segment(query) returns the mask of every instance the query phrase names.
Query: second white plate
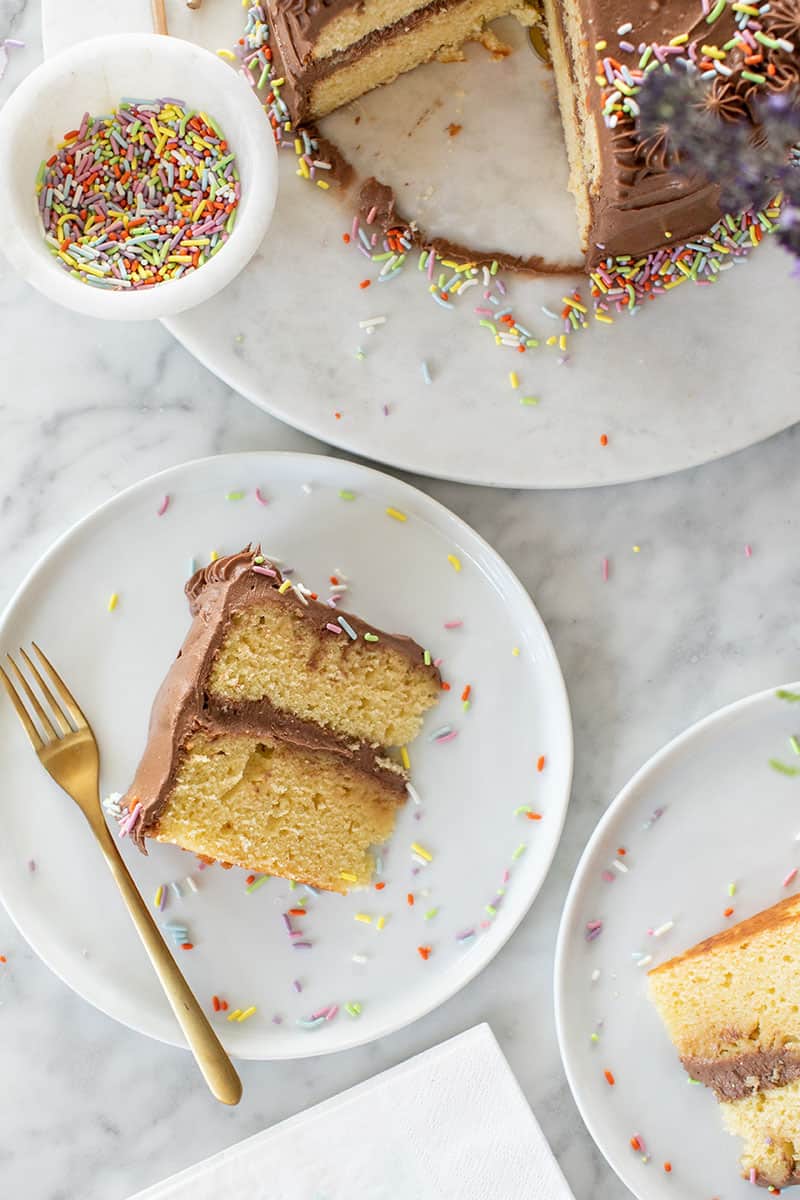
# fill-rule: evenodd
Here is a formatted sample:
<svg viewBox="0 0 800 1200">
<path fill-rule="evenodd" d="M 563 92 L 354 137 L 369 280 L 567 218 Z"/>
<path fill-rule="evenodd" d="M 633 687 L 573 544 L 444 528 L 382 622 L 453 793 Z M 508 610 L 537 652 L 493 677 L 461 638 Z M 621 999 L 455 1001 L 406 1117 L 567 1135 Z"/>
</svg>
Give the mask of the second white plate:
<svg viewBox="0 0 800 1200">
<path fill-rule="evenodd" d="M 581 859 L 563 915 L 556 957 L 556 1019 L 562 1055 L 572 1091 L 591 1135 L 624 1184 L 641 1200 L 753 1199 L 753 1187 L 738 1176 L 739 1142 L 724 1132 L 713 1094 L 701 1086 L 692 1086 L 646 993 L 646 971 L 709 935 L 772 904 L 800 887 L 800 876 L 783 886 L 790 872 L 800 865 L 800 780 L 769 765 L 772 758 L 795 771 L 800 765 L 788 739 L 800 730 L 800 705 L 780 699 L 774 689 L 746 698 L 704 719 L 664 748 L 635 775 L 603 817 Z M 587 924 L 602 922 L 600 935 L 587 941 Z M 646 1152 L 631 1147 L 631 1138 L 639 1138 Z M 671 921 L 674 927 L 659 935 L 652 934 Z M 800 684 L 782 689 L 800 696 Z"/>
<path fill-rule="evenodd" d="M 243 1025 L 215 1016 L 227 1046 L 241 1058 L 289 1058 L 350 1047 L 398 1029 L 445 1000 L 487 964 L 526 913 L 547 872 L 564 820 L 571 780 L 572 742 L 567 696 L 551 642 L 529 597 L 499 556 L 459 519 L 414 488 L 366 468 L 325 457 L 263 452 L 208 459 L 169 470 L 124 492 L 85 519 L 55 545 L 22 585 L 0 625 L 0 646 L 5 652 L 37 639 L 63 675 L 93 724 L 101 748 L 103 792 L 126 790 L 143 745 L 152 698 L 190 623 L 183 585 L 191 566 L 256 541 L 326 597 L 331 574 L 351 581 L 345 604 L 385 628 L 409 632 L 440 658 L 449 688 L 411 749 L 412 778 L 421 802 L 406 804 L 384 859 L 379 888 L 319 897 L 275 878 L 249 891 L 243 870 L 199 869 L 193 856 L 156 844 L 146 859 L 125 843 L 125 858 L 149 903 L 160 885 L 167 886 L 167 904 L 158 921 L 186 924 L 194 950 L 175 951 L 199 999 L 210 1010 L 214 994 L 234 1008 L 259 1010 Z M 5 802 L 0 855 L 0 895 L 32 947 L 77 992 L 124 1023 L 163 1040 L 178 1041 L 178 1029 L 82 816 L 38 764 L 10 706 L 0 702 Z M 335 1004 L 339 1015 L 310 1031 L 301 1022 Z M 287 933 L 283 914 L 304 907 L 288 920 L 305 934 L 298 949 Z M 429 735 L 448 724 L 458 736 L 437 742 Z M 411 853 L 414 842 L 433 858 L 426 866 Z M 469 684 L 471 706 L 465 711 L 461 698 Z M 197 893 L 183 882 L 191 874 Z"/>
</svg>

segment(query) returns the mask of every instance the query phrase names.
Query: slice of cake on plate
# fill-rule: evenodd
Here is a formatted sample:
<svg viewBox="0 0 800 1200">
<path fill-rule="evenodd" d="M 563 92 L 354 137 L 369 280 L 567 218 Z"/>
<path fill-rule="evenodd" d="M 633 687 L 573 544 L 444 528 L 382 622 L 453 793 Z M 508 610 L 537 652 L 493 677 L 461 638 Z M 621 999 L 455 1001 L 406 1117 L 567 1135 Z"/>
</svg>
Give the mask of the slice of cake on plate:
<svg viewBox="0 0 800 1200">
<path fill-rule="evenodd" d="M 198 855 L 339 892 L 368 883 L 373 869 L 372 848 L 386 841 L 394 826 L 396 811 L 406 798 L 406 771 L 390 749 L 407 745 L 419 732 L 425 711 L 437 702 L 441 680 L 428 655 L 412 638 L 389 634 L 318 601 L 307 589 L 291 583 L 259 550 L 250 547 L 201 568 L 185 585 L 194 622 L 156 697 L 145 751 L 123 805 L 139 815 L 131 833 L 142 851 L 147 838 L 175 844 Z"/>
<path fill-rule="evenodd" d="M 689 1075 L 715 1091 L 726 1128 L 746 1141 L 740 1164 L 746 1180 L 779 1189 L 800 1181 L 800 896 L 794 896 L 704 941 L 649 973 L 650 994 Z"/>
</svg>

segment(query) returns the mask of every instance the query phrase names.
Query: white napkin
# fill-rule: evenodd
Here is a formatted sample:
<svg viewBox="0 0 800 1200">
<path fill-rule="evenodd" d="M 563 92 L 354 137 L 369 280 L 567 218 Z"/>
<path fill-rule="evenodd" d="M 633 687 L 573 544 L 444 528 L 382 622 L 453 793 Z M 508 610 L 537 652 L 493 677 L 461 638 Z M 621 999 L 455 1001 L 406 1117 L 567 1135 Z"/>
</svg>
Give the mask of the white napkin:
<svg viewBox="0 0 800 1200">
<path fill-rule="evenodd" d="M 575 1200 L 488 1025 L 482 1024 L 138 1194 L 130 1200 L 224 1200 L 237 1196 L 268 1196 L 270 1200 Z"/>
</svg>

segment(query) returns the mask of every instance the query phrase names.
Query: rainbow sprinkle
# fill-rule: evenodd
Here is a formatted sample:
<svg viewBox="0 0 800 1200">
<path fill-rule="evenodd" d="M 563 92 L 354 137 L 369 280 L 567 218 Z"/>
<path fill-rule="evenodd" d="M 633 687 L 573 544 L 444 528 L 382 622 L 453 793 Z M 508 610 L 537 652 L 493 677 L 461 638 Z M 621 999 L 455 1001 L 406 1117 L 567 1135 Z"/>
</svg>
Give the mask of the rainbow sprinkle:
<svg viewBox="0 0 800 1200">
<path fill-rule="evenodd" d="M 188 109 L 182 101 L 164 98 L 152 100 L 123 99 L 110 115 L 93 117 L 85 112 L 78 127 L 65 133 L 54 154 L 40 164 L 35 190 L 45 241 L 62 266 L 79 281 L 115 291 L 140 290 L 178 277 L 199 267 L 219 251 L 232 232 L 240 197 L 240 183 L 234 156 L 216 122 L 207 114 Z"/>
</svg>

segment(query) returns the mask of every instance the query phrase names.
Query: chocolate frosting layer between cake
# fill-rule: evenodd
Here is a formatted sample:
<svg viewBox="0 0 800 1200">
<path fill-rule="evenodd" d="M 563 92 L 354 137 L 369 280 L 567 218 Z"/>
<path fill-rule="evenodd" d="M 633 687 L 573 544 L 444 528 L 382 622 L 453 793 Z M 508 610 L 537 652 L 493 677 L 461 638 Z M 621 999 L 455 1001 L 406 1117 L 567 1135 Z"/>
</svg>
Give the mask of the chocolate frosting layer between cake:
<svg viewBox="0 0 800 1200">
<path fill-rule="evenodd" d="M 131 835 L 140 849 L 146 853 L 145 840 L 165 806 L 179 770 L 181 745 L 195 733 L 231 733 L 276 740 L 338 756 L 345 766 L 380 779 L 381 783 L 394 791 L 399 804 L 405 796 L 406 778 L 401 769 L 388 764 L 386 750 L 343 736 L 273 706 L 268 700 L 232 702 L 208 695 L 207 683 L 214 657 L 224 637 L 232 613 L 252 604 L 274 603 L 295 608 L 298 618 L 309 622 L 322 636 L 325 626 L 342 616 L 365 646 L 364 634 L 376 635 L 378 647 L 389 647 L 440 681 L 438 669 L 424 664 L 424 650 L 411 638 L 381 631 L 353 614 L 340 612 L 306 595 L 302 601 L 294 587 L 282 595 L 277 590 L 284 581 L 279 569 L 261 556 L 260 547 L 249 546 L 238 553 L 223 557 L 198 570 L 185 585 L 193 621 L 185 640 L 154 701 L 145 751 L 123 804 L 140 802 L 143 812 Z M 313 671 L 313 659 L 306 665 Z"/>
<path fill-rule="evenodd" d="M 681 1062 L 691 1077 L 713 1090 L 719 1101 L 732 1102 L 751 1095 L 755 1092 L 782 1086 L 800 1078 L 800 1054 L 781 1049 L 765 1049 L 712 1059 L 690 1056 L 682 1057 Z"/>
</svg>

